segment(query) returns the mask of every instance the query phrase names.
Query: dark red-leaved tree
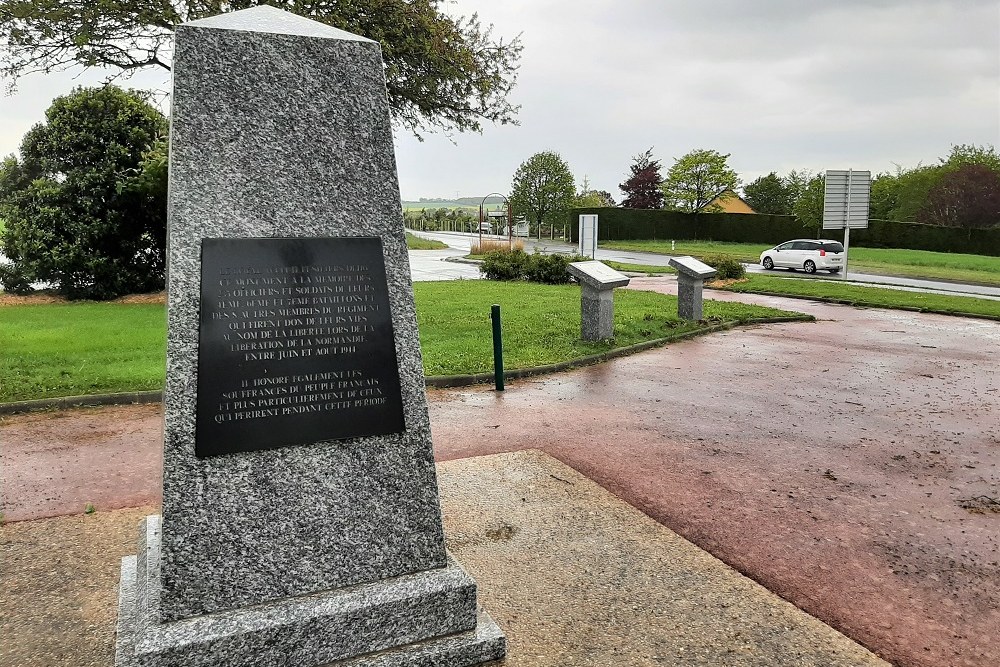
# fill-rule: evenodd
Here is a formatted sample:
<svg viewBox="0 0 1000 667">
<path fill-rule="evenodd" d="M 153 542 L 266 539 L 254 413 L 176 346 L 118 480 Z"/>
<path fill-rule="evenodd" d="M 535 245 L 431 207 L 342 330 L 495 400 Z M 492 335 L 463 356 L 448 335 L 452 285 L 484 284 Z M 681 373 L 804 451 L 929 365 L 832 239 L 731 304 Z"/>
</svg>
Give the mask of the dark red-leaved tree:
<svg viewBox="0 0 1000 667">
<path fill-rule="evenodd" d="M 621 206 L 626 208 L 643 209 L 663 209 L 664 197 L 661 187 L 662 177 L 660 173 L 661 166 L 659 161 L 652 158 L 652 147 L 644 153 L 634 157 L 634 161 L 630 168 L 631 177 L 619 186 L 625 197 L 622 202 Z"/>
<path fill-rule="evenodd" d="M 965 164 L 941 177 L 940 181 L 930 189 L 925 206 L 917 212 L 917 221 L 929 224 L 969 228 L 986 228 L 1000 225 L 1000 175 L 982 164 Z"/>
</svg>

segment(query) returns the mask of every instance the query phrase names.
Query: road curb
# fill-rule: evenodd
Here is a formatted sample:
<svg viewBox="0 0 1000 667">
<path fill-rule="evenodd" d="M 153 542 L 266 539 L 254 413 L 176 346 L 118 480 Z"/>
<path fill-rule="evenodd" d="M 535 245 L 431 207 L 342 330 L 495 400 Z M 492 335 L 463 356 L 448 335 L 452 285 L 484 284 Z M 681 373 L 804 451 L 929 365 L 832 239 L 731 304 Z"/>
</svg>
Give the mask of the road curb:
<svg viewBox="0 0 1000 667">
<path fill-rule="evenodd" d="M 144 391 L 140 392 L 128 392 L 64 397 L 13 402 L 0 404 L 0 415 L 6 415 L 45 410 L 63 409 L 77 407 L 104 406 L 154 403 L 162 401 L 162 391 Z"/>
<path fill-rule="evenodd" d="M 472 265 L 482 265 L 482 260 L 469 259 L 463 256 L 454 256 L 452 257 L 446 257 L 443 261 L 455 263 L 465 264 Z"/>
<path fill-rule="evenodd" d="M 726 322 L 699 329 L 640 343 L 558 363 L 526 368 L 504 371 L 504 379 L 516 379 L 559 372 L 570 369 L 594 364 L 658 347 L 673 342 L 743 326 L 792 322 L 808 322 L 816 320 L 812 315 L 769 318 L 756 318 L 738 322 Z M 162 401 L 162 391 L 144 391 L 64 397 L 13 402 L 0 404 L 0 415 L 9 415 L 46 410 L 55 410 L 71 408 L 155 403 Z M 425 377 L 425 386 L 437 388 L 459 387 L 492 382 L 495 374 L 489 373 Z"/>
</svg>

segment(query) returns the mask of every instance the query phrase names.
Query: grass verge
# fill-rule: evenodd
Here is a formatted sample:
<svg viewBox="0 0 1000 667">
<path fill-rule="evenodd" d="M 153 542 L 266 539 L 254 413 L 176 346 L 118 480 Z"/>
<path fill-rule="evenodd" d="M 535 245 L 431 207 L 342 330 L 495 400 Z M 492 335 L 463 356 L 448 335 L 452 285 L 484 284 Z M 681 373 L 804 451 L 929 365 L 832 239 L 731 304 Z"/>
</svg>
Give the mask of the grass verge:
<svg viewBox="0 0 1000 667">
<path fill-rule="evenodd" d="M 935 252 L 918 250 L 851 247 L 849 269 L 861 272 L 906 277 L 1000 286 L 1000 257 Z M 671 241 L 634 240 L 601 242 L 601 247 L 610 249 L 701 257 L 712 254 L 729 256 L 745 263 L 758 263 L 761 252 L 773 246 L 768 245 L 693 241 L 677 241 L 675 249 L 671 250 Z"/>
<path fill-rule="evenodd" d="M 653 276 L 673 273 L 677 272 L 672 267 L 666 266 L 649 265 L 619 262 L 602 260 L 603 263 L 616 270 L 624 272 L 637 273 L 643 273 L 649 276 Z"/>
<path fill-rule="evenodd" d="M 497 302 L 503 308 L 505 367 L 512 369 L 563 362 L 702 328 L 721 322 L 742 322 L 758 318 L 791 316 L 796 314 L 760 306 L 705 301 L 706 325 L 676 319 L 676 298 L 650 292 L 616 290 L 615 339 L 591 344 L 580 340 L 580 300 L 579 287 L 481 281 L 418 283 L 414 286 L 425 373 L 432 376 L 482 373 L 492 370 L 490 305 Z M 161 389 L 165 376 L 165 310 L 162 304 L 78 303 L 74 304 L 13 305 L 0 308 L 0 402 L 89 394 Z"/>
<path fill-rule="evenodd" d="M 418 237 L 406 231 L 405 235 L 408 249 L 413 250 L 434 250 L 448 248 L 447 244 L 436 240 L 432 240 Z"/>
<path fill-rule="evenodd" d="M 82 302 L 69 304 L 15 305 L 0 308 L 0 402 L 97 393 L 160 389 L 163 385 L 165 366 L 165 310 L 163 304 L 126 304 Z"/>
<path fill-rule="evenodd" d="M 676 297 L 631 290 L 615 290 L 615 337 L 611 341 L 588 343 L 580 339 L 580 293 L 577 285 L 552 286 L 515 282 L 476 281 L 463 283 L 464 289 L 455 289 L 455 282 L 420 283 L 416 292 L 418 322 L 423 352 L 425 372 L 428 376 L 483 373 L 492 370 L 492 345 L 490 335 L 490 304 L 499 304 L 502 310 L 505 366 L 511 369 L 551 364 L 583 357 L 706 326 L 677 319 Z M 794 313 L 756 306 L 706 301 L 704 309 L 706 319 L 735 322 L 765 317 L 788 317 Z"/>
<path fill-rule="evenodd" d="M 970 297 L 923 293 L 885 288 L 843 284 L 835 281 L 785 278 L 761 275 L 752 275 L 746 280 L 721 288 L 729 291 L 817 299 L 858 306 L 911 310 L 948 314 L 964 314 L 1000 320 L 1000 301 Z"/>
</svg>

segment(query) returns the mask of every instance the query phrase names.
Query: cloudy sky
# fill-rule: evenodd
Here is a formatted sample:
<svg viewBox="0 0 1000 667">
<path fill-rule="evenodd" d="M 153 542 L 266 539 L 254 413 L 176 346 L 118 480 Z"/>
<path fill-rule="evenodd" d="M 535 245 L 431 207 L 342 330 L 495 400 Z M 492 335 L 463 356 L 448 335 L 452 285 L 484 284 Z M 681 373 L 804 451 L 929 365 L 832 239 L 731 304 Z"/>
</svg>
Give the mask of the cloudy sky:
<svg viewBox="0 0 1000 667">
<path fill-rule="evenodd" d="M 632 157 L 651 147 L 666 167 L 690 149 L 709 148 L 731 154 L 730 164 L 746 182 L 771 171 L 855 168 L 876 172 L 936 162 L 955 143 L 1000 144 L 1000 0 L 504 0 L 458 0 L 447 5 L 449 12 L 466 15 L 475 12 L 505 38 L 521 34 L 525 49 L 513 101 L 521 106 L 519 127 L 486 127 L 481 135 L 426 135 L 421 143 L 401 129 L 396 138 L 402 198 L 472 196 L 508 191 L 515 168 L 538 150 L 555 150 L 568 162 L 579 183 L 586 176 L 593 188 L 608 190 L 617 198 Z M 94 76 L 34 75 L 21 81 L 16 95 L 0 98 L 0 155 L 15 151 L 23 133 L 40 119 L 51 98 Z M 161 76 L 134 77 L 131 85 L 166 86 Z"/>
</svg>

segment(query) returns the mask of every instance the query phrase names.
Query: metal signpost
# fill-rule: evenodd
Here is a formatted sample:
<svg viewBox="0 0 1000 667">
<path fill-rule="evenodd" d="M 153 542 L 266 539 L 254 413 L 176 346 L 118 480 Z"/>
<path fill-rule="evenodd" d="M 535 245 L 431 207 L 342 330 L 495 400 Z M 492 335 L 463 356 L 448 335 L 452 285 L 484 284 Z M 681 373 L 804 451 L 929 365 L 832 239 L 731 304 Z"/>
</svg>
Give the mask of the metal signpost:
<svg viewBox="0 0 1000 667">
<path fill-rule="evenodd" d="M 858 171 L 850 170 L 828 170 L 826 174 L 824 200 L 823 229 L 844 229 L 844 259 L 843 276 L 847 278 L 850 228 L 868 228 L 868 222 L 871 179 L 871 171 Z"/>
<path fill-rule="evenodd" d="M 491 233 L 493 228 L 494 220 L 496 220 L 501 237 L 502 231 L 506 226 L 509 236 L 508 240 L 511 245 L 513 232 L 510 203 L 507 197 L 500 193 L 491 193 L 483 198 L 479 207 L 479 243 L 481 248 L 484 222 L 488 228 L 487 234 Z M 496 211 L 489 211 L 486 203 L 489 198 L 494 196 L 499 197 L 502 201 L 502 206 Z"/>
</svg>

